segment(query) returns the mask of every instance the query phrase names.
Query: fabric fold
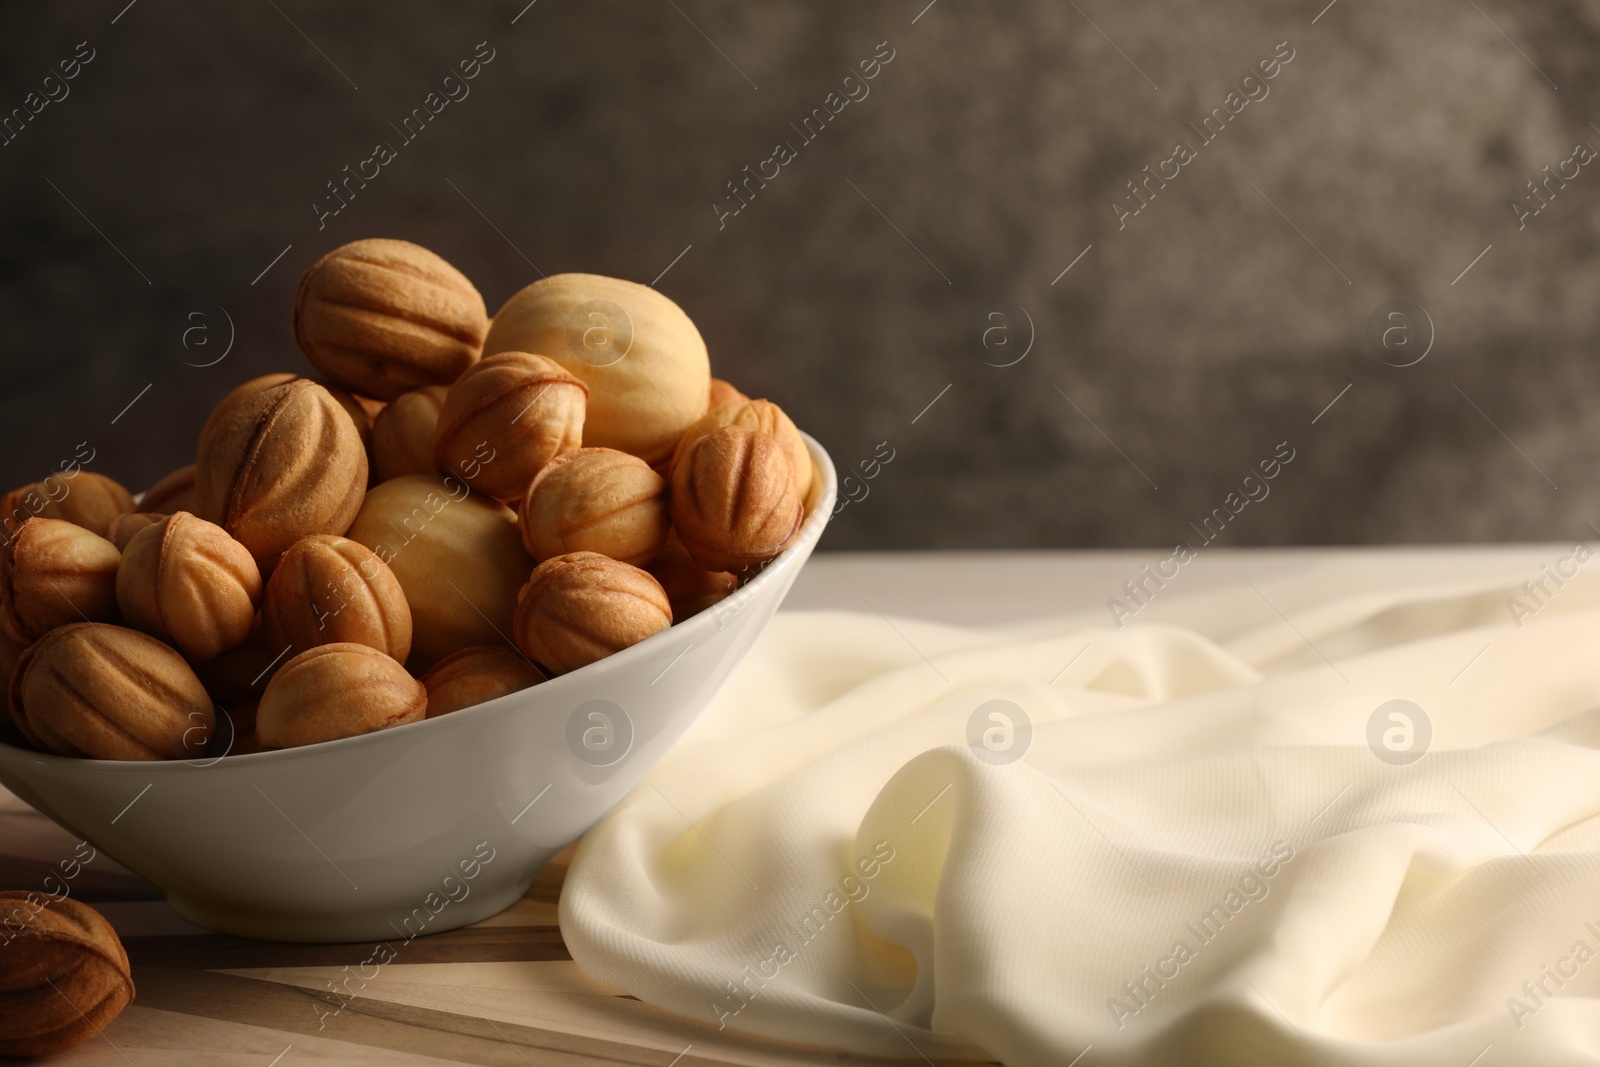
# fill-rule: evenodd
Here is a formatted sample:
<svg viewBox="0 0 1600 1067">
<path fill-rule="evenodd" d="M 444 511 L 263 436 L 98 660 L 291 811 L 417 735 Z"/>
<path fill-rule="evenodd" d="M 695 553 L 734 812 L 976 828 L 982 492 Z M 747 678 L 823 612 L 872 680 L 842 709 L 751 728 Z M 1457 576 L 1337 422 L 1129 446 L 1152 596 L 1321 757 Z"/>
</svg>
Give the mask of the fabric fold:
<svg viewBox="0 0 1600 1067">
<path fill-rule="evenodd" d="M 1082 617 L 1000 631 L 970 631 L 872 615 L 780 613 L 715 704 L 646 782 L 585 838 L 560 901 L 563 935 L 582 969 L 647 1001 L 716 1026 L 875 1056 L 1049 1064 L 1425 1064 L 1594 1062 L 1600 1007 L 1600 583 L 1574 578 L 1530 620 L 1506 609 L 1520 576 L 1437 573 L 1399 587 L 1393 566 L 1352 564 L 1156 606 L 1119 631 Z"/>
</svg>

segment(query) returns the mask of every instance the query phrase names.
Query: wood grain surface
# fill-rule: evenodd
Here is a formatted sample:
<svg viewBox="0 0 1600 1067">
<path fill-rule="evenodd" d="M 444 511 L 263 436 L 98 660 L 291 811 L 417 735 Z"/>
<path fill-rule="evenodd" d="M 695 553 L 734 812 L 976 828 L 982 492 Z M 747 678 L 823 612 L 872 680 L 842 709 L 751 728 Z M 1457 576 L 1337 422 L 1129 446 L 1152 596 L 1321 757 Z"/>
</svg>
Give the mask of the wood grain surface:
<svg viewBox="0 0 1600 1067">
<path fill-rule="evenodd" d="M 70 883 L 73 896 L 105 913 L 125 942 L 137 987 L 136 1002 L 91 1043 L 49 1061 L 66 1067 L 187 1067 L 201 1064 L 294 1067 L 301 1064 L 416 1065 L 460 1064 L 535 1067 L 606 1064 L 669 1067 L 930 1062 L 909 1043 L 904 1061 L 863 1060 L 831 1051 L 753 1039 L 662 1011 L 584 975 L 570 958 L 558 928 L 556 907 L 571 849 L 554 860 L 526 896 L 506 911 L 465 929 L 415 939 L 340 1009 L 327 988 L 369 957 L 371 945 L 295 945 L 254 941 L 209 933 L 178 916 L 155 888 L 100 854 Z M 39 890 L 57 863 L 73 854 L 78 841 L 12 795 L 0 789 L 0 889 Z"/>
</svg>

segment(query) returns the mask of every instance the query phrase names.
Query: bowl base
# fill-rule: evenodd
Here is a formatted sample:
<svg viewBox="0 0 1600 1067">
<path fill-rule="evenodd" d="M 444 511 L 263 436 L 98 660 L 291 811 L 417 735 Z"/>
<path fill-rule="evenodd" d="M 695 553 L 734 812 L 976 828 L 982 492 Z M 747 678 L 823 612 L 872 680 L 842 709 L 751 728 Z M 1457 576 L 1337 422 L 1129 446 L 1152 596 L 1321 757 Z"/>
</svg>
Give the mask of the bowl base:
<svg viewBox="0 0 1600 1067">
<path fill-rule="evenodd" d="M 478 890 L 461 902 L 452 902 L 431 916 L 425 907 L 416 912 L 429 918 L 425 925 L 403 923 L 409 913 L 402 905 L 392 920 L 371 914 L 329 915 L 303 915 L 218 909 L 175 895 L 168 895 L 168 902 L 182 917 L 215 933 L 264 941 L 314 944 L 363 943 L 387 943 L 403 957 L 405 943 L 414 937 L 438 934 L 468 926 L 506 910 L 523 898 L 536 879 L 530 878 L 493 892 Z M 537 873 L 559 850 L 552 849 L 550 854 L 531 868 Z"/>
</svg>

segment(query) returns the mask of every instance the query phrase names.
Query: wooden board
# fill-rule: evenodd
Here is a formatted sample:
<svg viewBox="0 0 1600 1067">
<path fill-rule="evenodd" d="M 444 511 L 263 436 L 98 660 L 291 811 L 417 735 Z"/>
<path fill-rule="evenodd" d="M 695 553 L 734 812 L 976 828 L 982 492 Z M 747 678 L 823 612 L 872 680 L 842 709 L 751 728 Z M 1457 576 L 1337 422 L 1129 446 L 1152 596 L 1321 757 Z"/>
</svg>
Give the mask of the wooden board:
<svg viewBox="0 0 1600 1067">
<path fill-rule="evenodd" d="M 930 1062 L 909 1045 L 905 1061 L 864 1060 L 833 1052 L 753 1039 L 657 1009 L 584 975 L 570 958 L 557 925 L 556 906 L 571 850 L 554 860 L 524 899 L 506 911 L 466 929 L 416 939 L 338 1011 L 327 988 L 368 957 L 371 945 L 308 946 L 258 942 L 212 934 L 179 917 L 152 886 L 101 855 L 71 882 L 72 895 L 102 911 L 121 935 L 133 965 L 137 1001 L 93 1042 L 49 1062 L 72 1067 L 186 1067 L 202 1065 L 293 1067 L 300 1064 L 411 1065 L 470 1064 L 512 1067 L 770 1065 Z M 0 889 L 38 890 L 58 862 L 72 856 L 77 840 L 0 788 Z"/>
</svg>

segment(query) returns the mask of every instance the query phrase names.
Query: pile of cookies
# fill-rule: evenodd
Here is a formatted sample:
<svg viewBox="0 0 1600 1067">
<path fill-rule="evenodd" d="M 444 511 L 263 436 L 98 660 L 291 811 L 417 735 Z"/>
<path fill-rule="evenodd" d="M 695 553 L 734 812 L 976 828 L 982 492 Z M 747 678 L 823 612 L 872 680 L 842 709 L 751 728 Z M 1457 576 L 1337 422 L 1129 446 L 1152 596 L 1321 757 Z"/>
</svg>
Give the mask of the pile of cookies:
<svg viewBox="0 0 1600 1067">
<path fill-rule="evenodd" d="M 219 402 L 201 429 L 195 462 L 161 479 L 140 497 L 75 461 L 0 500 L 0 679 L 10 676 L 0 739 L 57 754 L 110 759 L 178 759 L 299 746 L 373 731 L 464 708 L 584 666 L 639 642 L 725 598 L 798 536 L 814 475 L 801 434 L 781 409 L 712 378 L 704 340 L 683 310 L 651 287 L 582 273 L 545 277 L 512 296 L 491 321 L 472 282 L 433 252 L 400 240 L 370 239 L 338 247 L 307 270 L 294 300 L 293 336 L 317 375 L 273 374 L 243 383 Z"/>
</svg>

